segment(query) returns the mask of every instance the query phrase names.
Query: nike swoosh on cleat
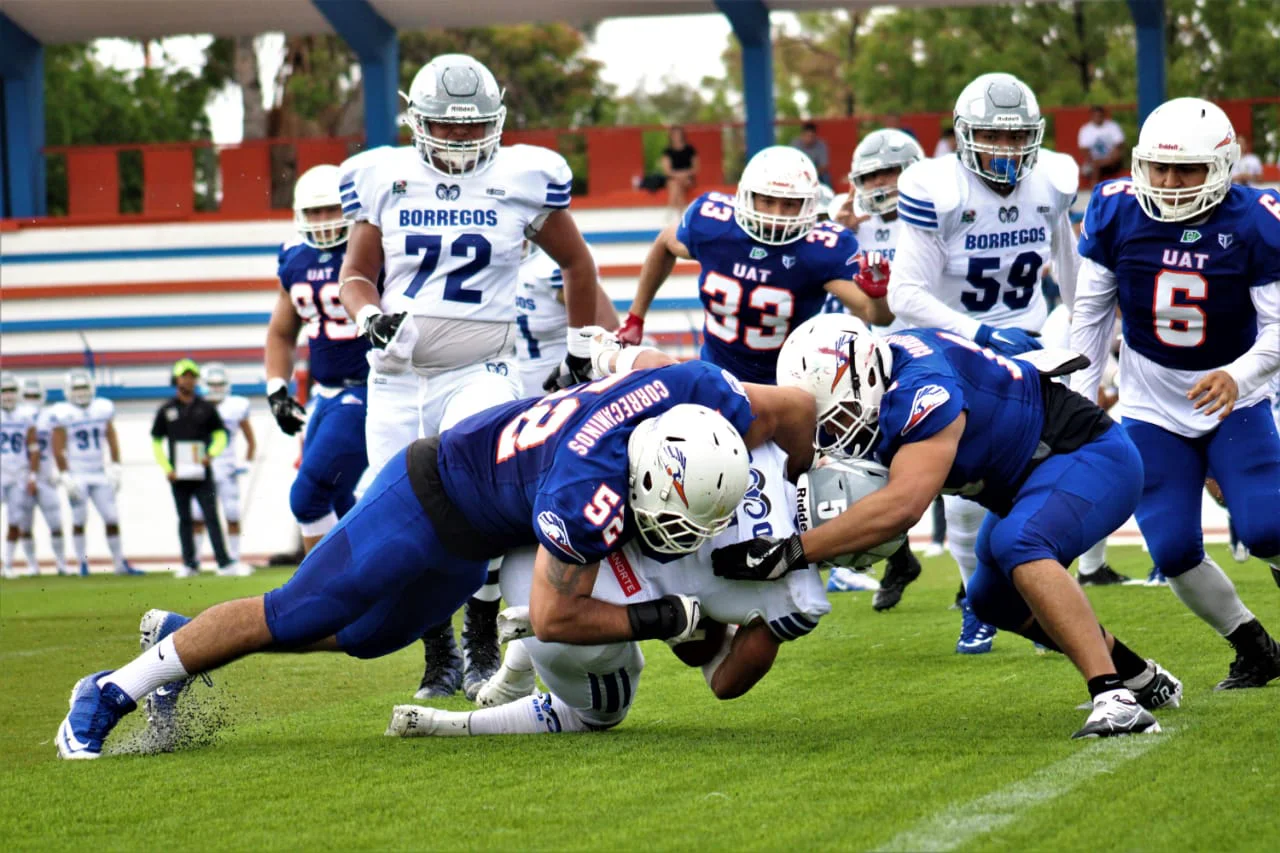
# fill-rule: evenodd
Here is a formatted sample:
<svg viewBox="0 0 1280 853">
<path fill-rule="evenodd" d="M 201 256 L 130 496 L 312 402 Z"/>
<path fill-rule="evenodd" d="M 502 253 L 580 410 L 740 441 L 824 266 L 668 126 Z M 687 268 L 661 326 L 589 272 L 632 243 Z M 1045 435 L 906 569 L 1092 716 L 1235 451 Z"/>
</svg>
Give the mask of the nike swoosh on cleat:
<svg viewBox="0 0 1280 853">
<path fill-rule="evenodd" d="M 64 720 L 60 732 L 66 744 L 71 752 L 88 751 L 90 744 L 79 740 L 75 735 L 70 725 L 69 720 Z"/>
</svg>

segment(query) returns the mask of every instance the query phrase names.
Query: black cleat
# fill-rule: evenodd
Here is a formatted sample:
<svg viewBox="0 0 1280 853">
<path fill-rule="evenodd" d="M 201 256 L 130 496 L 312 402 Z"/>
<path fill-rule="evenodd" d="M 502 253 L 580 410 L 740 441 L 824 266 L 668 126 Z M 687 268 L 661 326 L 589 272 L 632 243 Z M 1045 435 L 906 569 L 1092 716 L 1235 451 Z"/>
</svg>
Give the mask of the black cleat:
<svg viewBox="0 0 1280 853">
<path fill-rule="evenodd" d="M 921 564 L 911 551 L 908 543 L 904 543 L 902 547 L 887 559 L 887 567 L 879 589 L 874 595 L 872 605 L 874 610 L 881 611 L 891 609 L 899 603 L 906 588 L 921 575 Z"/>
<path fill-rule="evenodd" d="M 1238 650 L 1236 657 L 1230 666 L 1228 676 L 1215 686 L 1214 690 L 1226 690 L 1262 687 L 1280 676 L 1280 646 L 1268 637 L 1271 644 L 1270 654 L 1245 654 Z"/>
<path fill-rule="evenodd" d="M 1078 574 L 1078 581 L 1081 586 L 1103 586 L 1124 584 L 1132 581 L 1130 577 L 1115 572 L 1107 563 L 1103 563 L 1095 572 L 1088 574 Z"/>
<path fill-rule="evenodd" d="M 966 596 L 966 592 L 963 580 L 959 586 L 953 602 L 949 607 L 950 610 L 962 610 Z"/>
<path fill-rule="evenodd" d="M 473 701 L 483 686 L 496 672 L 501 662 L 496 623 L 500 601 L 487 602 L 473 597 L 466 606 L 462 636 L 463 678 L 462 685 L 466 697 Z"/>
<path fill-rule="evenodd" d="M 456 644 L 451 620 L 429 629 L 423 636 L 425 669 L 418 691 L 414 694 L 416 699 L 442 698 L 451 696 L 461 687 L 463 660 Z"/>
<path fill-rule="evenodd" d="M 1153 660 L 1147 660 L 1152 676 L 1141 688 L 1131 688 L 1133 695 L 1141 706 L 1148 710 L 1179 707 L 1183 692 L 1182 684 L 1178 679 Z"/>
</svg>

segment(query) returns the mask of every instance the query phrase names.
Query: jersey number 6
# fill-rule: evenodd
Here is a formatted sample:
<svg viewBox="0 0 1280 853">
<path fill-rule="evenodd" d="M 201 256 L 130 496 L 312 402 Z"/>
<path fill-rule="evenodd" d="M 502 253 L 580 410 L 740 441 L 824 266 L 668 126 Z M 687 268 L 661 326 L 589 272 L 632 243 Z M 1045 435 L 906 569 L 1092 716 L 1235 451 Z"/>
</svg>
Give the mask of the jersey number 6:
<svg viewBox="0 0 1280 853">
<path fill-rule="evenodd" d="M 1155 277 L 1156 285 L 1153 300 L 1154 331 L 1157 339 L 1167 346 L 1178 347 L 1198 347 L 1205 341 L 1205 313 L 1199 306 L 1178 303 L 1179 294 L 1187 300 L 1202 300 L 1207 297 L 1208 284 L 1204 276 L 1198 273 L 1161 270 Z"/>
</svg>

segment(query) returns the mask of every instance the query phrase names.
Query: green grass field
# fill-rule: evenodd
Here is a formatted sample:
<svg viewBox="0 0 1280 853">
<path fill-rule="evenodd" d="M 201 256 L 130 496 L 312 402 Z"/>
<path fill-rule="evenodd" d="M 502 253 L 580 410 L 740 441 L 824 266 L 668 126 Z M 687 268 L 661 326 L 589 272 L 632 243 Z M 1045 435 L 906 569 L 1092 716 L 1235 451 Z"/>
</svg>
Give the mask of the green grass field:
<svg viewBox="0 0 1280 853">
<path fill-rule="evenodd" d="M 1156 658 L 1185 682 L 1183 708 L 1158 713 L 1165 734 L 1088 743 L 1068 740 L 1085 716 L 1074 706 L 1088 697 L 1076 672 L 1060 655 L 1038 656 L 1022 638 L 1002 634 L 991 655 L 969 658 L 952 653 L 960 617 L 946 609 L 957 584 L 950 558 L 932 560 L 897 610 L 877 615 L 867 593 L 832 595 L 834 611 L 811 637 L 786 645 L 773 672 L 748 696 L 722 704 L 659 643 L 645 643 L 648 663 L 631 717 L 608 734 L 401 741 L 382 736 L 393 704 L 410 700 L 421 672 L 419 647 L 370 663 L 335 655 L 259 656 L 216 673 L 212 692 L 224 725 L 210 744 L 168 754 L 107 756 L 96 762 L 59 763 L 51 740 L 77 677 L 122 664 L 136 654 L 138 617 L 152 606 L 192 613 L 228 597 L 258 593 L 284 581 L 286 572 L 271 570 L 243 580 L 99 577 L 8 581 L 0 585 L 0 682 L 6 705 L 0 735 L 0 849 L 546 849 L 715 849 L 1274 850 L 1280 832 L 1280 688 L 1213 694 L 1231 659 L 1230 649 L 1163 588 L 1107 588 L 1090 592 L 1102 620 L 1141 654 Z M 1233 564 L 1222 547 L 1214 550 L 1246 601 L 1273 631 L 1280 627 L 1280 595 L 1263 563 Z M 1136 548 L 1116 548 L 1111 561 L 1122 573 L 1145 574 L 1147 557 Z M 108 746 L 135 740 L 143 717 L 136 713 L 118 728 Z"/>
</svg>

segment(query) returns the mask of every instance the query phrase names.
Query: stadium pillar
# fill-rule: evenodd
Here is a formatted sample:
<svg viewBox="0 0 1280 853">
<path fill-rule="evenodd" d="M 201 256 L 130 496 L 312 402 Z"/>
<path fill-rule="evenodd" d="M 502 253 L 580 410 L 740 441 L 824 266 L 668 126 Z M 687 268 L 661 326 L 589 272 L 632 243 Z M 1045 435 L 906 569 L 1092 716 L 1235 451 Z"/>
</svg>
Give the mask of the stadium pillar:
<svg viewBox="0 0 1280 853">
<path fill-rule="evenodd" d="M 3 85 L 3 113 L 0 120 L 0 217 L 44 216 L 46 212 L 46 189 L 44 156 L 45 130 L 43 45 L 0 11 L 0 75 Z"/>
<path fill-rule="evenodd" d="M 1137 53 L 1137 87 L 1139 124 L 1166 99 L 1166 0 L 1127 0 L 1136 29 Z"/>
<path fill-rule="evenodd" d="M 729 21 L 742 48 L 747 157 L 774 143 L 774 103 L 772 61 L 772 46 L 768 8 L 762 0 L 716 0 L 716 5 Z"/>
<path fill-rule="evenodd" d="M 396 119 L 398 110 L 399 66 L 398 38 L 395 29 L 373 7 L 367 0 L 312 0 L 314 5 L 355 52 L 360 61 L 364 100 L 366 143 L 368 148 L 397 144 Z"/>
</svg>

